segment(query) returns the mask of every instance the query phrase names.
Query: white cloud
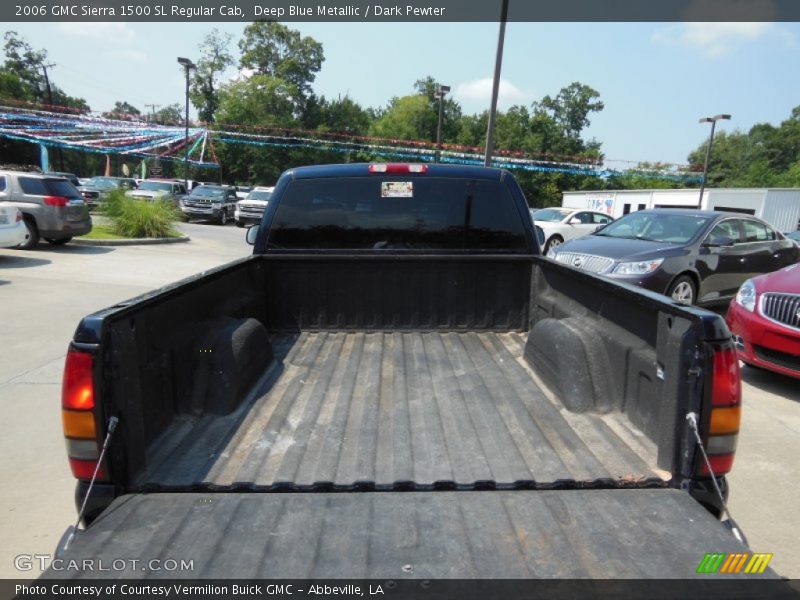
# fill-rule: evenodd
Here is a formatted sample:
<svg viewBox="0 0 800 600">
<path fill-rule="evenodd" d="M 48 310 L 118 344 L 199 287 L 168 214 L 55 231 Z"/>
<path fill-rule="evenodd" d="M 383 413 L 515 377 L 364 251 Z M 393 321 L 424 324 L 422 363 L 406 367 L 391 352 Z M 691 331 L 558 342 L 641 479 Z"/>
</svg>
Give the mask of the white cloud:
<svg viewBox="0 0 800 600">
<path fill-rule="evenodd" d="M 57 25 L 58 30 L 62 33 L 72 36 L 94 39 L 117 45 L 126 45 L 132 43 L 135 37 L 135 32 L 130 28 L 129 24 L 122 22 L 62 22 Z"/>
<path fill-rule="evenodd" d="M 114 51 L 109 54 L 110 57 L 125 62 L 147 63 L 148 59 L 148 55 L 144 51 L 132 49 L 126 49 L 124 50 Z"/>
<path fill-rule="evenodd" d="M 673 46 L 680 46 L 700 51 L 707 59 L 714 59 L 727 55 L 740 46 L 764 38 L 772 40 L 779 40 L 785 47 L 793 47 L 796 43 L 796 38 L 792 32 L 774 23 L 760 22 L 689 22 L 657 30 L 652 36 L 652 41 L 656 43 Z"/>
<path fill-rule="evenodd" d="M 484 78 L 458 84 L 455 91 L 456 98 L 460 100 L 467 100 L 484 102 L 488 105 L 491 99 L 493 78 Z M 533 95 L 523 91 L 510 82 L 501 78 L 499 87 L 498 100 L 498 106 L 505 108 L 512 105 L 523 103 Z"/>
</svg>

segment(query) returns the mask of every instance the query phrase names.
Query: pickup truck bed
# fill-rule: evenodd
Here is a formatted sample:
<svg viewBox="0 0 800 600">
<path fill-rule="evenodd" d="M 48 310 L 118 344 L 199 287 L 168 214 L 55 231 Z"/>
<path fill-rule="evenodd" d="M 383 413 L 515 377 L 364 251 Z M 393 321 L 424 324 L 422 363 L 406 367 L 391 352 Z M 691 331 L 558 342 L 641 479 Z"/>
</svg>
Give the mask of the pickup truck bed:
<svg viewBox="0 0 800 600">
<path fill-rule="evenodd" d="M 362 332 L 319 332 L 279 335 L 271 338 L 275 357 L 251 402 L 227 417 L 178 418 L 157 445 L 159 452 L 139 481 L 169 487 L 196 483 L 305 489 L 327 485 L 344 490 L 361 483 L 376 489 L 450 487 L 467 490 L 490 482 L 495 487 L 547 487 L 566 482 L 659 485 L 663 483 L 655 464 L 657 448 L 620 413 L 606 415 L 569 413 L 545 390 L 523 359 L 525 338 L 518 333 Z"/>
</svg>

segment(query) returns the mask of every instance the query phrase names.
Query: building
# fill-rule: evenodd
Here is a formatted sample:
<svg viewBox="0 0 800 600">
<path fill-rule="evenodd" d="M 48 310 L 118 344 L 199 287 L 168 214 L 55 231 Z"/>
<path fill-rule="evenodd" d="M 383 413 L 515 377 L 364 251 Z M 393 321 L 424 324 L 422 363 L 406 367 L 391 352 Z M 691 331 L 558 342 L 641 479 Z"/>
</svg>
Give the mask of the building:
<svg viewBox="0 0 800 600">
<path fill-rule="evenodd" d="M 780 231 L 786 232 L 800 229 L 800 188 L 713 188 L 704 190 L 702 206 L 699 206 L 699 189 L 668 189 L 564 192 L 562 205 L 567 208 L 584 208 L 599 210 L 617 218 L 634 211 L 652 208 L 695 208 L 736 212 L 753 215 L 764 220 Z"/>
</svg>

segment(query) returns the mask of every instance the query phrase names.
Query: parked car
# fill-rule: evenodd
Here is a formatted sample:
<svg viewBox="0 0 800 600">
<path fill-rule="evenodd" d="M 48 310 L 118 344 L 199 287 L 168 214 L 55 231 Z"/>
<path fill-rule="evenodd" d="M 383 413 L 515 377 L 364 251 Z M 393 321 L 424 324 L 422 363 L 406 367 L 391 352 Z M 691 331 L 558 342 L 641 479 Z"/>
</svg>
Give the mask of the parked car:
<svg viewBox="0 0 800 600">
<path fill-rule="evenodd" d="M 248 194 L 252 191 L 253 187 L 251 186 L 240 186 L 235 186 L 237 199 L 241 200 L 246 198 Z"/>
<path fill-rule="evenodd" d="M 590 234 L 599 228 L 613 221 L 612 217 L 604 213 L 595 211 L 563 208 L 545 208 L 540 210 L 531 209 L 531 215 L 535 225 L 541 227 L 545 235 L 544 252 L 567 241 Z"/>
<path fill-rule="evenodd" d="M 668 209 L 641 210 L 624 216 L 591 235 L 550 249 L 548 256 L 571 266 L 604 275 L 671 296 L 673 300 L 687 304 L 712 304 L 731 300 L 744 280 L 759 274 L 771 272 L 797 262 L 800 257 L 800 248 L 764 222 L 748 215 L 711 211 Z"/>
<path fill-rule="evenodd" d="M 742 284 L 727 313 L 727 323 L 733 335 L 739 358 L 746 363 L 800 379 L 800 265 L 796 264 L 775 272 L 749 279 Z"/>
<path fill-rule="evenodd" d="M 274 187 L 262 187 L 256 186 L 249 192 L 244 200 L 240 200 L 236 203 L 235 218 L 238 227 L 243 227 L 247 224 L 253 224 L 260 223 L 262 219 L 264 211 L 274 191 Z"/>
<path fill-rule="evenodd" d="M 47 172 L 46 175 L 55 177 L 59 177 L 67 179 L 71 183 L 77 188 L 81 185 L 80 179 L 75 174 L 66 172 L 56 172 Z"/>
<path fill-rule="evenodd" d="M 91 209 L 108 199 L 111 193 L 116 190 L 128 191 L 137 187 L 136 181 L 132 178 L 128 178 L 104 176 L 97 176 L 89 179 L 85 184 L 78 187 L 80 193 Z"/>
<path fill-rule="evenodd" d="M 183 198 L 180 205 L 182 213 L 190 219 L 214 219 L 221 225 L 225 225 L 234 214 L 236 207 L 236 191 L 233 187 L 214 185 L 202 185 L 193 189 L 191 193 Z"/>
<path fill-rule="evenodd" d="M 10 171 L 0 171 L 0 206 L 15 208 L 20 210 L 26 231 L 24 241 L 16 247 L 23 249 L 33 249 L 42 238 L 54 245 L 63 244 L 71 240 L 73 236 L 86 234 L 92 230 L 92 223 L 88 207 L 75 186 L 65 179 L 34 173 Z"/>
<path fill-rule="evenodd" d="M 141 182 L 137 189 L 126 192 L 127 197 L 151 201 L 158 199 L 171 201 L 175 206 L 179 206 L 180 201 L 186 194 L 184 183 L 176 180 L 154 179 L 146 179 Z"/>
<path fill-rule="evenodd" d="M 5 203 L 0 201 L 0 248 L 13 248 L 25 242 L 27 231 L 23 219 L 22 212 L 17 208 L 13 206 L 9 206 Z"/>
</svg>

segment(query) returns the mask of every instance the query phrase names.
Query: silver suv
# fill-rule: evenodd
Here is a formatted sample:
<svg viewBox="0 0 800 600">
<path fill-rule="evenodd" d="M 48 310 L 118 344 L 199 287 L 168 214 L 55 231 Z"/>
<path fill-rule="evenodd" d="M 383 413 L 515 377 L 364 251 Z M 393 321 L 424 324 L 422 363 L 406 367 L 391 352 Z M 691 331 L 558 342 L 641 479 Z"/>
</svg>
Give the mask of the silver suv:
<svg viewBox="0 0 800 600">
<path fill-rule="evenodd" d="M 33 249 L 42 238 L 54 245 L 63 244 L 71 240 L 73 236 L 83 235 L 91 231 L 92 223 L 88 207 L 81 195 L 74 185 L 64 178 L 45 174 L 10 171 L 0 171 L 0 204 L 18 208 L 22 214 L 26 229 L 25 241 L 17 247 L 23 249 Z"/>
</svg>

